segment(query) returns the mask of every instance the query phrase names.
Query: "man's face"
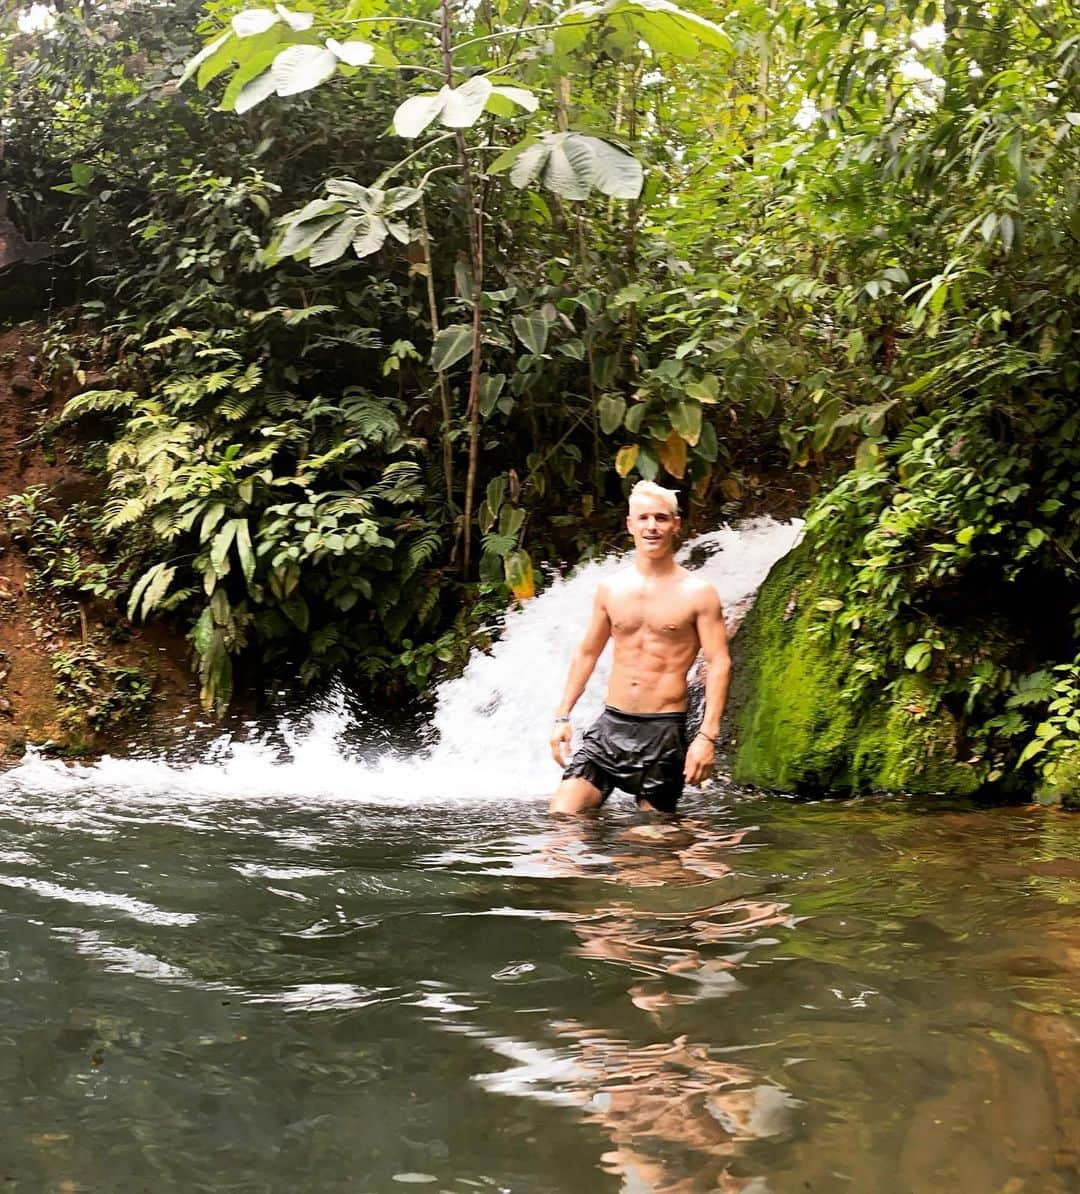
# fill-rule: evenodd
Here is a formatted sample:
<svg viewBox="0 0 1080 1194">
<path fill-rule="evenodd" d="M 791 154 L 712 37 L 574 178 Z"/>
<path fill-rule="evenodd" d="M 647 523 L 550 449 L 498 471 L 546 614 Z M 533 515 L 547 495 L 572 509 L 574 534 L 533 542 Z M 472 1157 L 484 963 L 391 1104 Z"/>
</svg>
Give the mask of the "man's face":
<svg viewBox="0 0 1080 1194">
<path fill-rule="evenodd" d="M 681 525 L 680 519 L 672 514 L 664 501 L 658 498 L 645 497 L 635 499 L 627 518 L 627 526 L 634 541 L 635 549 L 645 558 L 660 558 L 674 553 L 678 532 Z"/>
</svg>

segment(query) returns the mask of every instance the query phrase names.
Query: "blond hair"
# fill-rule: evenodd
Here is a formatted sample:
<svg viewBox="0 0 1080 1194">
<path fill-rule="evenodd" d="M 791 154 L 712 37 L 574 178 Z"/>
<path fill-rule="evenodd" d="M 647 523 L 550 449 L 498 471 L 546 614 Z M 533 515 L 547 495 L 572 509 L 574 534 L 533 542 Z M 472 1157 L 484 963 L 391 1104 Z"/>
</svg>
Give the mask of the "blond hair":
<svg viewBox="0 0 1080 1194">
<path fill-rule="evenodd" d="M 660 486 L 651 481 L 641 480 L 635 484 L 628 497 L 628 505 L 631 510 L 637 500 L 656 499 L 665 503 L 673 517 L 678 518 L 679 512 L 677 492 Z"/>
</svg>

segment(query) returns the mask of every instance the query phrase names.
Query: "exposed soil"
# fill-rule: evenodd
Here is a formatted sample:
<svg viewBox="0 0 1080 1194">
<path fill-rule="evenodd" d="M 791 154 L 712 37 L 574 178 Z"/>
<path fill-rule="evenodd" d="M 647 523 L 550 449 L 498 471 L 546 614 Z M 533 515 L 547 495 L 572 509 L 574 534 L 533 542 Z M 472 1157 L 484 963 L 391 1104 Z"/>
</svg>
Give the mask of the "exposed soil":
<svg viewBox="0 0 1080 1194">
<path fill-rule="evenodd" d="M 174 725 L 180 715 L 197 708 L 197 693 L 187 670 L 188 646 L 179 636 L 160 626 L 123 629 L 122 640 L 114 635 L 122 620 L 108 603 L 87 603 L 76 625 L 62 619 L 46 597 L 32 593 L 32 569 L 5 521 L 0 519 L 0 757 L 9 761 L 20 757 L 26 744 L 50 744 L 52 749 L 67 753 L 93 753 L 121 748 L 129 732 L 145 733 L 147 728 L 119 723 L 97 730 L 71 714 L 71 702 L 60 691 L 51 664 L 59 652 L 69 653 L 91 643 L 108 668 L 139 668 L 153 682 L 149 725 Z M 35 485 L 47 486 L 60 514 L 74 503 L 98 498 L 102 483 L 78 467 L 69 447 L 58 441 L 45 448 L 36 436 L 46 418 L 57 413 L 69 396 L 95 382 L 89 376 L 81 385 L 73 376 L 60 383 L 48 384 L 37 330 L 26 325 L 0 332 L 0 502 Z"/>
</svg>

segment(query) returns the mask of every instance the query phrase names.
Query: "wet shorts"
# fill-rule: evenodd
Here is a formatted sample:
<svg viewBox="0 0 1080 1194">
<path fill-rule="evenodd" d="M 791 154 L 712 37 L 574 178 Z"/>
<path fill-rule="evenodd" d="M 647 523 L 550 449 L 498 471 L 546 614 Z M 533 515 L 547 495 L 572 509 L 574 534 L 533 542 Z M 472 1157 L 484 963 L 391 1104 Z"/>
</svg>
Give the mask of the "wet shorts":
<svg viewBox="0 0 1080 1194">
<path fill-rule="evenodd" d="M 673 812 L 684 787 L 684 764 L 687 747 L 684 713 L 629 714 L 607 706 L 604 712 L 585 734 L 582 743 L 563 773 L 563 779 L 583 778 L 599 790 L 605 800 L 615 787 L 661 811 Z"/>
</svg>

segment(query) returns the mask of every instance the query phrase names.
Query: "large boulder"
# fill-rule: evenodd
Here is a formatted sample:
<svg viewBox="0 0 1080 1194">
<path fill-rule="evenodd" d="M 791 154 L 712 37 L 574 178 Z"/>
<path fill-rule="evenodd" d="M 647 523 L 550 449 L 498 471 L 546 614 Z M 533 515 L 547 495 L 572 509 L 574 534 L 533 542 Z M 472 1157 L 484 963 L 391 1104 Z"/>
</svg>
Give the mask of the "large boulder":
<svg viewBox="0 0 1080 1194">
<path fill-rule="evenodd" d="M 772 790 L 809 794 L 822 793 L 888 792 L 970 794 L 978 785 L 974 767 L 958 758 L 958 728 L 948 712 L 936 706 L 926 680 L 913 674 L 891 692 L 883 690 L 853 699 L 844 696 L 850 677 L 851 656 L 841 636 L 830 635 L 815 604 L 826 594 L 816 591 L 811 553 L 804 543 L 774 566 L 733 642 L 734 667 L 730 711 L 734 734 L 732 769 L 735 780 Z"/>
</svg>

